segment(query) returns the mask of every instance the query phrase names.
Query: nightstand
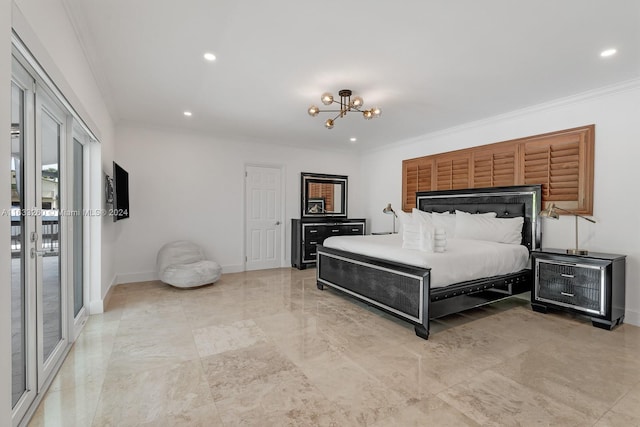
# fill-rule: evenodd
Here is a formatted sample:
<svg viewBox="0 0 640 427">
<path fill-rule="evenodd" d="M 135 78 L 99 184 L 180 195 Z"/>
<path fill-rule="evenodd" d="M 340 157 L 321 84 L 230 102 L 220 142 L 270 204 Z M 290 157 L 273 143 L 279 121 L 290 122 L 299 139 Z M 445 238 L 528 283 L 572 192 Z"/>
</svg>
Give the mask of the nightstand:
<svg viewBox="0 0 640 427">
<path fill-rule="evenodd" d="M 533 289 L 531 296 L 531 304 L 534 311 L 546 313 L 548 308 L 563 310 L 589 316 L 593 326 L 610 330 L 615 326 L 623 323 L 625 306 L 625 264 L 626 256 L 621 255 L 591 252 L 587 255 L 572 255 L 561 249 L 543 249 L 532 251 Z"/>
</svg>

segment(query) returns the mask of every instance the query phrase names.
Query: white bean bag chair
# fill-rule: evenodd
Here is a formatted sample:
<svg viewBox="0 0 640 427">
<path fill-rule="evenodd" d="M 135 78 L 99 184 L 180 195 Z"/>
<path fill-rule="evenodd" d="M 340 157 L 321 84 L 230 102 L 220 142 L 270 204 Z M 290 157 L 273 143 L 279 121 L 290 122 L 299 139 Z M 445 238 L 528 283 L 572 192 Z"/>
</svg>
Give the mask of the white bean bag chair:
<svg viewBox="0 0 640 427">
<path fill-rule="evenodd" d="M 202 249 L 193 243 L 186 241 L 175 241 L 164 245 L 157 254 L 157 272 L 160 280 L 163 282 L 173 286 L 182 288 L 195 287 L 214 283 L 220 278 L 222 269 L 220 265 L 216 262 L 211 260 L 207 260 Z"/>
</svg>

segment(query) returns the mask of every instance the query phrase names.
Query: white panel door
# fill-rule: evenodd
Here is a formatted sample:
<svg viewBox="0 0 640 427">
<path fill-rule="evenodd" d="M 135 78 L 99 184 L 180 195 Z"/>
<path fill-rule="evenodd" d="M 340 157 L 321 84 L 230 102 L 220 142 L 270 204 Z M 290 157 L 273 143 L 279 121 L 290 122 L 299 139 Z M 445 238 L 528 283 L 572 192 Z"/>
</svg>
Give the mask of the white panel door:
<svg viewBox="0 0 640 427">
<path fill-rule="evenodd" d="M 246 261 L 245 270 L 251 270 L 277 268 L 281 266 L 281 229 L 282 225 L 281 210 L 281 169 L 276 167 L 256 166 L 246 166 L 245 194 L 246 198 L 245 208 L 246 212 L 245 228 L 246 232 Z"/>
</svg>

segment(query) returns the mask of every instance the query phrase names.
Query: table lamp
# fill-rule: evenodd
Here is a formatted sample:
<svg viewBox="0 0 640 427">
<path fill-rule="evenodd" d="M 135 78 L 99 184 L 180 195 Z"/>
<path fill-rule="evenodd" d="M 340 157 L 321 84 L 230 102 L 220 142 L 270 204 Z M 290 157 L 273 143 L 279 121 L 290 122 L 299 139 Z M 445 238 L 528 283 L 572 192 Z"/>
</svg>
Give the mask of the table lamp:
<svg viewBox="0 0 640 427">
<path fill-rule="evenodd" d="M 547 206 L 547 208 L 543 210 L 538 215 L 543 218 L 559 219 L 559 215 L 557 212 L 557 210 L 573 215 L 575 218 L 575 249 L 566 249 L 567 254 L 578 255 L 588 255 L 588 251 L 583 249 L 579 249 L 578 242 L 578 217 L 588 221 L 592 223 L 596 223 L 596 221 L 592 219 L 586 217 L 556 206 L 555 203 L 552 203 Z"/>
<path fill-rule="evenodd" d="M 383 213 L 388 214 L 393 214 L 393 227 L 392 231 L 395 235 L 395 219 L 397 218 L 397 214 L 395 212 L 392 208 L 390 203 L 388 203 L 386 207 L 383 209 Z"/>
</svg>

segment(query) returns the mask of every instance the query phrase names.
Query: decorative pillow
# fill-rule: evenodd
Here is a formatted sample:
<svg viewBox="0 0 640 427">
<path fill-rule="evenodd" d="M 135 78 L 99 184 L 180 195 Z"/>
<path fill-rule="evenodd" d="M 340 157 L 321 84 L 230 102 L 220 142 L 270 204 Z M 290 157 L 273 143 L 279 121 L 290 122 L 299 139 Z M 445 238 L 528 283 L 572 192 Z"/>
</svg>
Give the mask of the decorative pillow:
<svg viewBox="0 0 640 427">
<path fill-rule="evenodd" d="M 427 252 L 433 252 L 433 229 L 422 223 L 413 221 L 415 222 L 403 224 L 403 243 L 402 247 L 405 249 L 412 249 Z"/>
<path fill-rule="evenodd" d="M 480 214 L 473 215 L 462 211 L 456 211 L 457 220 L 455 232 L 457 238 L 490 241 L 501 243 L 514 244 L 521 244 L 522 238 L 522 229 L 524 221 L 523 217 L 505 218 L 497 218 Z"/>
</svg>

